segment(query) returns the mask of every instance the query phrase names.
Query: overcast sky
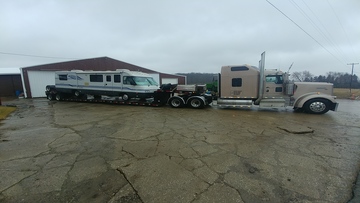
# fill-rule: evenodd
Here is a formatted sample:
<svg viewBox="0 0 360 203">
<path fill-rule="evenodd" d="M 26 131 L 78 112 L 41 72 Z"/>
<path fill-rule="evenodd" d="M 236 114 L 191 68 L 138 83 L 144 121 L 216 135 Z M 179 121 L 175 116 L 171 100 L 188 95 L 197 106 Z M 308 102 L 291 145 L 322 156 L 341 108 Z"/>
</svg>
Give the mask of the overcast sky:
<svg viewBox="0 0 360 203">
<path fill-rule="evenodd" d="M 351 66 L 346 63 L 360 62 L 360 0 L 200 0 L 4 0 L 0 0 L 0 69 L 24 67 L 43 64 L 105 56 L 160 72 L 171 73 L 186 73 L 191 72 L 218 73 L 222 65 L 234 65 L 249 64 L 257 66 L 262 52 L 266 51 L 266 68 L 287 71 L 293 61 L 291 72 L 307 70 L 316 75 L 324 75 L 330 71 L 351 73 Z M 360 76 L 360 65 L 355 65 L 354 73 Z"/>
</svg>

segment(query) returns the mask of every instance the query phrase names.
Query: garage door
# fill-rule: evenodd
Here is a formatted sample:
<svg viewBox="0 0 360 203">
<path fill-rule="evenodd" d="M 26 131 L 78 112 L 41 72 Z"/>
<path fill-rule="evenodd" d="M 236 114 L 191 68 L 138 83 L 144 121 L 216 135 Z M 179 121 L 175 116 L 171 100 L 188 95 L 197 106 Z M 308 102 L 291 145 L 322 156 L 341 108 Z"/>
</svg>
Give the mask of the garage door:
<svg viewBox="0 0 360 203">
<path fill-rule="evenodd" d="M 150 74 L 156 82 L 160 85 L 160 77 L 159 73 L 150 73 Z"/>
<path fill-rule="evenodd" d="M 162 83 L 160 84 L 168 84 L 169 83 L 174 84 L 178 84 L 178 78 L 163 78 L 161 79 Z"/>
<path fill-rule="evenodd" d="M 45 93 L 45 89 L 46 85 L 54 85 L 55 83 L 55 72 L 51 71 L 28 71 L 28 75 L 29 79 L 31 94 L 33 98 L 36 97 L 46 97 Z"/>
</svg>

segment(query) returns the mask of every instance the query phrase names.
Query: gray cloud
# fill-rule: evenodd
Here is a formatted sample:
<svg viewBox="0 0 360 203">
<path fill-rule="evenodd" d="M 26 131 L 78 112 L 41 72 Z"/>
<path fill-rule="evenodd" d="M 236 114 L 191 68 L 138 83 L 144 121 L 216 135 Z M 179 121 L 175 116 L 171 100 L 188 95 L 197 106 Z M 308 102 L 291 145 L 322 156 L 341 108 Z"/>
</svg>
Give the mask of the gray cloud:
<svg viewBox="0 0 360 203">
<path fill-rule="evenodd" d="M 106 56 L 162 72 L 174 73 L 179 72 L 219 72 L 220 66 L 234 64 L 248 64 L 257 65 L 262 50 L 267 52 L 266 67 L 286 70 L 294 61 L 293 71 L 308 70 L 315 74 L 324 74 L 329 71 L 350 72 L 350 67 L 346 63 L 359 62 L 360 44 L 360 29 L 358 25 L 360 21 L 360 2 L 356 0 L 321 0 L 317 1 L 303 0 L 284 1 L 280 0 L 269 0 L 293 20 L 321 44 L 321 46 L 264 0 L 229 0 L 225 1 L 205 0 L 190 1 L 140 0 L 134 1 L 126 0 L 116 1 L 84 0 L 72 1 L 24 0 L 16 1 L 6 0 L 0 2 L 0 29 L 2 30 L 0 42 L 0 52 L 25 54 L 43 56 L 54 56 L 79 59 Z M 0 54 L 0 68 L 28 66 L 70 60 Z M 309 19 L 300 13 L 305 11 Z"/>
</svg>

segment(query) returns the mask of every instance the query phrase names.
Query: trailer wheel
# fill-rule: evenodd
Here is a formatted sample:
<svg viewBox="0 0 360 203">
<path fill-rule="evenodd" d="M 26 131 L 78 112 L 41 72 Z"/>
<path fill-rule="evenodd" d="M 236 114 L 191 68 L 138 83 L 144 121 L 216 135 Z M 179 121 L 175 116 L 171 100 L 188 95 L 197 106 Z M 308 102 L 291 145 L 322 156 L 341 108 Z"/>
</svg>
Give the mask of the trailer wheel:
<svg viewBox="0 0 360 203">
<path fill-rule="evenodd" d="M 57 95 L 56 93 L 55 99 L 58 101 L 62 100 L 62 95 L 58 93 Z"/>
<path fill-rule="evenodd" d="M 47 99 L 51 101 L 52 100 L 54 100 L 54 95 L 52 94 L 48 94 L 47 97 Z"/>
<path fill-rule="evenodd" d="M 312 99 L 308 101 L 303 105 L 304 109 L 307 113 L 316 114 L 323 114 L 329 111 L 330 104 L 328 100 L 322 99 Z"/>
<path fill-rule="evenodd" d="M 122 97 L 123 100 L 125 101 L 129 100 L 129 96 L 126 94 L 125 93 Z"/>
<path fill-rule="evenodd" d="M 183 106 L 184 105 L 183 101 L 179 98 L 177 97 L 173 97 L 175 98 L 171 98 L 169 101 L 170 106 L 174 108 L 179 108 Z"/>
<path fill-rule="evenodd" d="M 188 103 L 190 106 L 190 107 L 195 108 L 203 108 L 204 106 L 204 105 L 203 101 L 199 98 L 191 98 Z"/>
<path fill-rule="evenodd" d="M 80 97 L 82 94 L 78 91 L 76 90 L 74 93 L 74 94 L 76 97 Z"/>
<path fill-rule="evenodd" d="M 97 100 L 101 100 L 102 99 L 101 95 L 94 95 L 94 99 Z"/>
</svg>

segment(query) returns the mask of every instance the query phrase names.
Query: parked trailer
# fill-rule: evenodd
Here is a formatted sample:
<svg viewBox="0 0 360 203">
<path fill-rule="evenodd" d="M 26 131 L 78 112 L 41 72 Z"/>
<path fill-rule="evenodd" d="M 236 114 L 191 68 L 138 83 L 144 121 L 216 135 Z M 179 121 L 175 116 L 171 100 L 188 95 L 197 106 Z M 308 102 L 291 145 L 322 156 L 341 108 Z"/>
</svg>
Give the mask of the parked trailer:
<svg viewBox="0 0 360 203">
<path fill-rule="evenodd" d="M 63 88 L 59 89 L 54 85 L 50 85 L 46 86 L 45 94 L 49 100 L 67 101 L 81 102 L 102 103 L 125 105 L 152 106 L 162 106 L 168 104 L 174 108 L 189 107 L 197 109 L 207 106 L 212 103 L 212 98 L 211 94 L 206 94 L 206 85 L 179 85 L 165 84 L 155 91 L 147 95 L 147 98 L 133 98 L 124 100 L 122 97 L 103 94 L 99 95 L 84 94 L 80 97 L 74 94 L 68 93 L 68 90 L 64 90 Z"/>
</svg>

